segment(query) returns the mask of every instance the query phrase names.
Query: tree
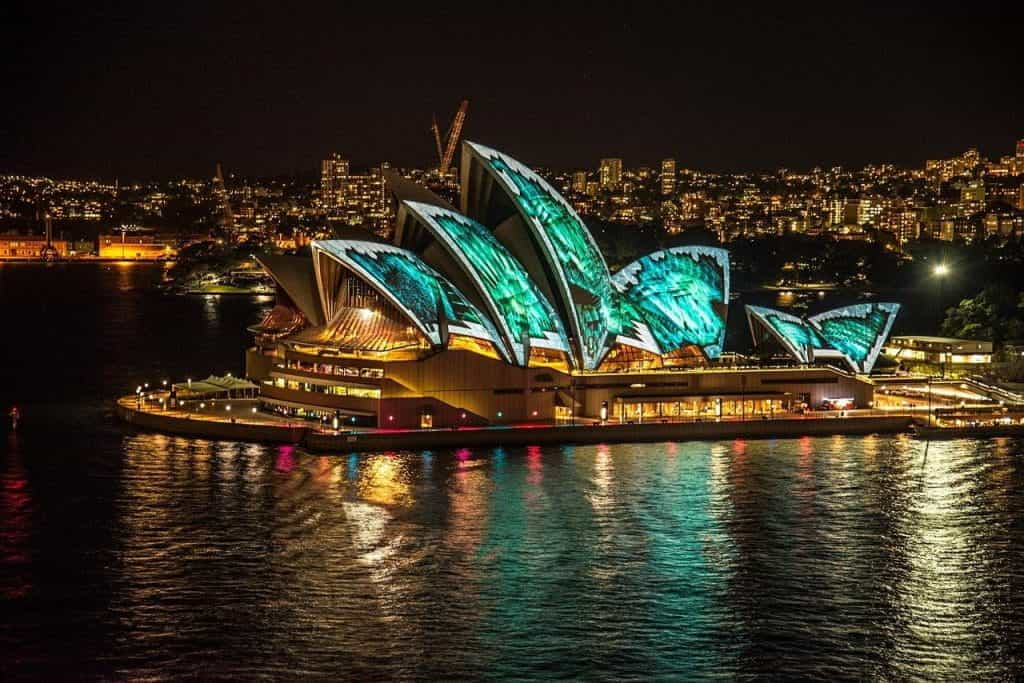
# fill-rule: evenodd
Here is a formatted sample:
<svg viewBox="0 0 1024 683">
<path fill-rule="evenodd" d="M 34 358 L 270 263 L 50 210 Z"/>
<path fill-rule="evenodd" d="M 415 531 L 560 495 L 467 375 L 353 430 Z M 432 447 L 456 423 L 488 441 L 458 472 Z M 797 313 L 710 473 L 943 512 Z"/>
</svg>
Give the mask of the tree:
<svg viewBox="0 0 1024 683">
<path fill-rule="evenodd" d="M 945 319 L 942 325 L 942 333 L 953 337 L 992 341 L 997 347 L 1005 341 L 1024 337 L 1024 296 L 1006 284 L 991 284 L 974 297 L 961 300 L 957 306 L 947 309 Z"/>
</svg>

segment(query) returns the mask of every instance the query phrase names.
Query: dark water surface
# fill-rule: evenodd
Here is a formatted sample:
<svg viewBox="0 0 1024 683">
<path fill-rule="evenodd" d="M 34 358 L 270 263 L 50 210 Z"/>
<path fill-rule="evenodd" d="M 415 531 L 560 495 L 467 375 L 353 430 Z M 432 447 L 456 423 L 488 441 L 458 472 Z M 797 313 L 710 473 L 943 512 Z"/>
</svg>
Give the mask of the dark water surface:
<svg viewBox="0 0 1024 683">
<path fill-rule="evenodd" d="M 160 271 L 151 266 L 0 266 L 0 294 L 4 325 L 0 405 L 20 404 L 27 417 L 16 437 L 3 427 L 0 473 L 0 677 L 139 679 L 194 677 L 464 678 L 537 677 L 636 679 L 791 677 L 976 680 L 1010 680 L 1024 668 L 1024 449 L 1018 441 L 999 439 L 925 444 L 903 437 L 837 438 L 318 456 L 288 448 L 186 439 L 129 431 L 104 416 L 103 399 L 131 390 L 138 381 L 241 370 L 245 331 L 268 301 L 166 297 L 148 291 Z"/>
</svg>

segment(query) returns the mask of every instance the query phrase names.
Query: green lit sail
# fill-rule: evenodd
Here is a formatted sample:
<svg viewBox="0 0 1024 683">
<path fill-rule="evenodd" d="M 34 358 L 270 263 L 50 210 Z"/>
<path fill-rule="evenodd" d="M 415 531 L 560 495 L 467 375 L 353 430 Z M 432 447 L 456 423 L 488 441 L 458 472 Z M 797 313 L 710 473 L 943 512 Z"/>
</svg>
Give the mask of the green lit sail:
<svg viewBox="0 0 1024 683">
<path fill-rule="evenodd" d="M 655 325 L 671 326 L 670 322 L 643 310 L 634 302 L 613 288 L 614 304 L 611 308 L 612 317 L 611 322 L 611 328 L 615 334 L 615 342 L 639 348 L 655 354 L 662 354 L 661 349 L 653 332 Z"/>
<path fill-rule="evenodd" d="M 527 336 L 530 346 L 567 351 L 569 347 L 563 327 L 555 311 L 519 262 L 484 226 L 463 215 L 445 208 L 406 200 L 403 204 L 425 225 L 467 273 L 488 305 L 517 363 L 526 366 L 528 352 L 523 340 Z"/>
<path fill-rule="evenodd" d="M 819 330 L 821 336 L 835 349 L 841 352 L 851 363 L 857 371 L 869 373 L 873 367 L 892 326 L 900 306 L 894 303 L 865 303 L 835 309 L 809 318 L 809 322 Z"/>
<path fill-rule="evenodd" d="M 609 339 L 620 334 L 615 295 L 606 264 L 589 231 L 574 210 L 547 182 L 526 166 L 499 152 L 473 143 L 465 143 L 483 159 L 511 197 L 543 248 L 544 256 L 555 271 L 560 296 L 565 309 L 571 313 L 571 324 L 577 337 L 584 369 L 595 369 L 608 349 Z"/>
<path fill-rule="evenodd" d="M 757 321 L 776 337 L 791 354 L 801 362 L 809 363 L 814 361 L 816 354 L 824 358 L 841 356 L 855 372 L 869 373 L 874 365 L 900 308 L 898 303 L 866 303 L 838 308 L 804 319 L 777 310 L 747 305 L 747 312 L 752 321 Z"/>
<path fill-rule="evenodd" d="M 692 344 L 700 347 L 709 359 L 717 358 L 722 353 L 726 328 L 725 313 L 728 301 L 729 285 L 729 260 L 726 250 L 709 247 L 689 246 L 660 251 L 645 256 L 622 268 L 612 279 L 616 289 L 641 310 L 663 354 Z"/>
<path fill-rule="evenodd" d="M 758 321 L 799 361 L 803 363 L 809 363 L 813 361 L 813 348 L 826 348 L 827 344 L 818 334 L 815 329 L 804 320 L 796 316 L 780 311 L 768 308 L 748 305 L 746 308 L 748 317 Z"/>
<path fill-rule="evenodd" d="M 352 240 L 328 240 L 314 242 L 314 248 L 326 252 L 372 285 L 401 310 L 424 332 L 434 345 L 444 344 L 441 333 L 441 317 L 443 313 L 449 332 L 490 341 L 503 353 L 505 348 L 489 320 L 450 282 L 426 264 L 414 253 L 386 244 Z"/>
</svg>

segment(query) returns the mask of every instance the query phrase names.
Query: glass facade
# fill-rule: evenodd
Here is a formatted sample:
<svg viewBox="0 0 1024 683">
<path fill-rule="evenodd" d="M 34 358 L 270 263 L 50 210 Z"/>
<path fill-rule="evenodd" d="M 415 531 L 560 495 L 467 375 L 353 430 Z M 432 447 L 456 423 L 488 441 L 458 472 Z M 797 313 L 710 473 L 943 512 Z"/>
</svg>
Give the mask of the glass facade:
<svg viewBox="0 0 1024 683">
<path fill-rule="evenodd" d="M 616 334 L 615 294 L 606 264 L 591 234 L 575 211 L 547 182 L 526 166 L 495 150 L 472 143 L 466 143 L 487 165 L 492 173 L 504 187 L 542 246 L 545 258 L 554 269 L 558 288 L 564 306 L 570 313 L 584 369 L 595 369 L 607 349 L 610 335 Z"/>
<path fill-rule="evenodd" d="M 441 207 L 407 201 L 403 204 L 424 224 L 474 281 L 481 295 L 488 303 L 517 364 L 525 366 L 527 362 L 527 347 L 523 343 L 524 336 L 529 339 L 529 345 L 563 351 L 569 350 L 565 332 L 555 311 L 519 262 L 484 226 L 463 215 Z"/>
<path fill-rule="evenodd" d="M 723 350 L 726 327 L 725 313 L 727 309 L 729 290 L 729 261 L 727 251 L 718 248 L 690 246 L 659 251 L 641 258 L 622 269 L 612 278 L 616 288 L 628 300 L 642 311 L 650 330 L 663 354 L 691 345 L 699 346 L 709 359 L 717 358 Z"/>
</svg>

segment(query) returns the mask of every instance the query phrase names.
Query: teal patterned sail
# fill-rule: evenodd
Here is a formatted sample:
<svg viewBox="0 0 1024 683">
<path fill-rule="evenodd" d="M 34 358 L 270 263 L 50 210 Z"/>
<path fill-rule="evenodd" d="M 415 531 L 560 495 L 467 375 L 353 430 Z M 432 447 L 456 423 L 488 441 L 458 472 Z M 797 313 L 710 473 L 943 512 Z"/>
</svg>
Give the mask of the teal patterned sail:
<svg viewBox="0 0 1024 683">
<path fill-rule="evenodd" d="M 804 319 L 778 310 L 748 305 L 746 309 L 755 343 L 760 341 L 759 329 L 769 332 L 801 363 L 811 363 L 818 359 L 842 357 L 854 372 L 870 373 L 892 326 L 900 306 L 894 303 L 866 303 L 838 308 Z"/>
<path fill-rule="evenodd" d="M 442 316 L 449 332 L 492 342 L 499 352 L 507 357 L 506 349 L 489 319 L 483 314 L 450 282 L 421 260 L 416 254 L 394 246 L 372 242 L 353 240 L 325 240 L 312 242 L 313 251 L 326 254 L 363 279 L 405 314 L 427 337 L 434 346 L 444 345 L 448 340 L 442 337 Z"/>
<path fill-rule="evenodd" d="M 718 358 L 723 350 L 726 327 L 726 313 L 729 294 L 729 259 L 726 250 L 711 247 L 687 246 L 655 252 L 630 263 L 612 277 L 613 283 L 619 292 L 641 310 L 663 354 L 691 345 L 699 346 L 708 359 Z"/>
<path fill-rule="evenodd" d="M 747 305 L 746 310 L 756 345 L 759 341 L 759 335 L 755 331 L 756 327 L 755 323 L 760 323 L 761 327 L 772 335 L 794 358 L 802 363 L 812 363 L 814 349 L 826 348 L 827 344 L 818 334 L 816 330 L 803 319 L 785 312 L 759 306 Z"/>
<path fill-rule="evenodd" d="M 530 346 L 569 352 L 569 346 L 562 324 L 554 309 L 520 263 L 493 235 L 486 227 L 461 214 L 446 208 L 417 202 L 406 201 L 402 204 L 428 229 L 473 282 L 481 298 L 485 301 L 517 364 L 527 366 Z"/>
<path fill-rule="evenodd" d="M 809 322 L 817 328 L 821 336 L 828 342 L 831 347 L 841 352 L 858 372 L 870 373 L 895 320 L 901 305 L 894 303 L 864 303 L 839 308 L 810 317 Z"/>
<path fill-rule="evenodd" d="M 466 147 L 484 161 L 487 169 L 509 196 L 539 244 L 555 280 L 554 295 L 559 298 L 562 308 L 569 312 L 569 326 L 577 341 L 584 369 L 595 369 L 607 351 L 611 342 L 621 331 L 616 306 L 615 291 L 611 284 L 608 268 L 590 232 L 572 207 L 542 178 L 526 166 L 502 153 L 479 144 L 466 142 Z M 638 345 L 650 342 L 636 339 Z"/>
</svg>

